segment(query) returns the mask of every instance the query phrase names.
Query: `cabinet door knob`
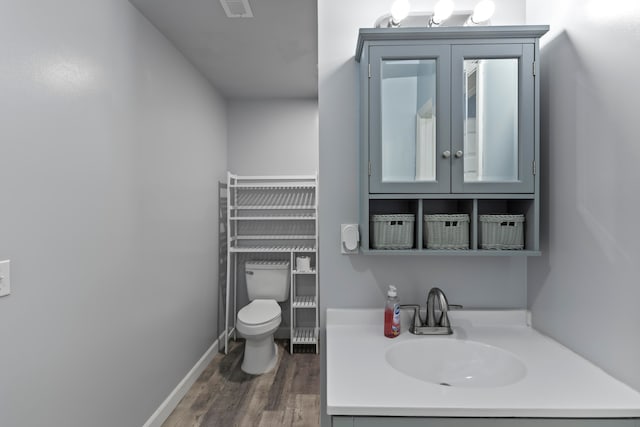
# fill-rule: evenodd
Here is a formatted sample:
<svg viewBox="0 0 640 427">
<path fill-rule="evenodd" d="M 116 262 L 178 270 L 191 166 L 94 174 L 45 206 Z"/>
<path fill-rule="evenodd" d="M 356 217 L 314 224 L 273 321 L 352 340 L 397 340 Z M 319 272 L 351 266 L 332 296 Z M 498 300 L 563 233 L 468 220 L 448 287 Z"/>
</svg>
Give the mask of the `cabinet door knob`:
<svg viewBox="0 0 640 427">
<path fill-rule="evenodd" d="M 450 157 L 451 156 L 451 152 L 448 150 L 447 150 L 442 153 L 442 157 L 445 158 L 445 159 Z"/>
<path fill-rule="evenodd" d="M 463 152 L 462 150 L 458 150 L 455 154 L 456 159 L 457 158 L 461 158 L 463 156 Z"/>
</svg>

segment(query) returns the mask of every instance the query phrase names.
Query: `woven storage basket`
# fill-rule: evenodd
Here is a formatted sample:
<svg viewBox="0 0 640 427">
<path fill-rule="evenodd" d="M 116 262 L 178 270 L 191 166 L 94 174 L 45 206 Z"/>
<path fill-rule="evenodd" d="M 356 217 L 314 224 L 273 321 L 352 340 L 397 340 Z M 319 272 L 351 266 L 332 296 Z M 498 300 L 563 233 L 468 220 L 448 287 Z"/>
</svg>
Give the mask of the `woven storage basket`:
<svg viewBox="0 0 640 427">
<path fill-rule="evenodd" d="M 371 243 L 373 249 L 408 249 L 413 248 L 414 242 L 414 233 L 415 215 L 411 214 L 386 214 L 382 215 L 371 215 L 372 238 Z"/>
<path fill-rule="evenodd" d="M 524 248 L 524 215 L 480 215 L 479 217 L 481 228 L 480 245 L 481 249 L 514 250 L 520 250 Z"/>
<path fill-rule="evenodd" d="M 469 214 L 429 214 L 424 216 L 424 230 L 423 232 L 426 249 L 469 249 Z"/>
</svg>

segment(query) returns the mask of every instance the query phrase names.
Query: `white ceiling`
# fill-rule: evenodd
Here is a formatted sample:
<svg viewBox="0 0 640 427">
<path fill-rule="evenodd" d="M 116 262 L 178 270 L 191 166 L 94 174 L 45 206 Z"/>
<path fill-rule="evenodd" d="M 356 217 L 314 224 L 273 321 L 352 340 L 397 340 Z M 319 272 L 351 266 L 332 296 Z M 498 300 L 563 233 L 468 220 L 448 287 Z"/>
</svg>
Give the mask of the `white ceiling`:
<svg viewBox="0 0 640 427">
<path fill-rule="evenodd" d="M 316 0 L 249 0 L 254 18 L 227 18 L 219 0 L 130 0 L 209 80 L 226 98 L 317 98 L 317 11 Z"/>
</svg>

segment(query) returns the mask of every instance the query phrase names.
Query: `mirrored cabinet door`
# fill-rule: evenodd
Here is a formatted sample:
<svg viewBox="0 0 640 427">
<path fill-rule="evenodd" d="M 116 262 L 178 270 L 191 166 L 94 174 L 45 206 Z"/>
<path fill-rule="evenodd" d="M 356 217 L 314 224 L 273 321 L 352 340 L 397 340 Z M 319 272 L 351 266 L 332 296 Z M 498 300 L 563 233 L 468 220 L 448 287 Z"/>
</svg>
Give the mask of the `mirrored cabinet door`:
<svg viewBox="0 0 640 427">
<path fill-rule="evenodd" d="M 449 95 L 450 71 L 450 46 L 430 45 L 425 46 L 376 46 L 370 48 L 370 62 L 371 70 L 369 86 L 370 94 L 369 134 L 370 140 L 370 193 L 415 193 L 419 187 L 420 192 L 450 192 L 450 101 Z"/>
<path fill-rule="evenodd" d="M 492 45 L 456 45 L 452 47 L 452 142 L 452 192 L 457 193 L 534 193 L 535 158 L 534 145 L 534 46 L 530 44 L 496 44 Z"/>
</svg>

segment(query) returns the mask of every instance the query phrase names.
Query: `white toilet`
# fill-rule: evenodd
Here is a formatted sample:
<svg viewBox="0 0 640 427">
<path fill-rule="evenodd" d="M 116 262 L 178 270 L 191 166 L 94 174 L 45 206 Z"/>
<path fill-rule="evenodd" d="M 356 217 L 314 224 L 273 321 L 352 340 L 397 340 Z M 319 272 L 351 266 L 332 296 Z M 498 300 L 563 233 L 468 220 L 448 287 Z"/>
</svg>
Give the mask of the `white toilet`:
<svg viewBox="0 0 640 427">
<path fill-rule="evenodd" d="M 278 303 L 288 299 L 290 286 L 289 261 L 246 261 L 245 266 L 245 271 L 247 290 L 250 303 L 238 312 L 236 326 L 240 335 L 246 339 L 244 357 L 241 368 L 245 372 L 251 374 L 260 374 L 268 372 L 275 367 L 277 360 L 277 347 L 274 341 L 273 336 L 281 322 L 281 309 Z"/>
</svg>

